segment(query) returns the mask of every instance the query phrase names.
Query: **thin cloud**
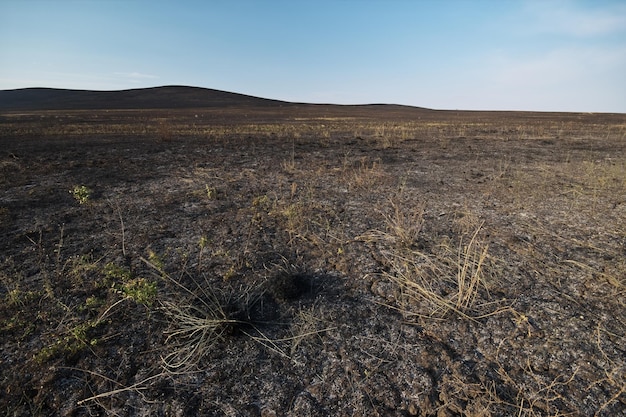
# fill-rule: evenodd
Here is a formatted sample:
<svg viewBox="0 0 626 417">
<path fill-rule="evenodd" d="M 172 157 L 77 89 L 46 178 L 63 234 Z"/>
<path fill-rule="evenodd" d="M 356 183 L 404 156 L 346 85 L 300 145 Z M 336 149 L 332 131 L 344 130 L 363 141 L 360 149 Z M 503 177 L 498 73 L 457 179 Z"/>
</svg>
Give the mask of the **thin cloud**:
<svg viewBox="0 0 626 417">
<path fill-rule="evenodd" d="M 144 74 L 139 72 L 115 72 L 114 75 L 118 77 L 121 77 L 133 82 L 139 82 L 145 80 L 158 79 L 159 77 L 155 75 L 148 74 Z"/>
<path fill-rule="evenodd" d="M 624 85 L 613 82 L 626 72 L 626 46 L 614 47 L 584 47 L 578 46 L 560 48 L 522 57 L 501 52 L 489 58 L 482 97 L 491 99 L 499 108 L 520 109 L 545 110 L 582 111 L 608 111 L 626 106 Z"/>
<path fill-rule="evenodd" d="M 589 2 L 590 6 L 584 6 L 580 3 L 569 1 L 533 1 L 526 4 L 524 12 L 528 15 L 530 24 L 525 30 L 537 33 L 549 33 L 580 37 L 590 37 L 606 35 L 622 32 L 626 32 L 626 6 L 622 4 L 612 4 L 601 7 Z"/>
<path fill-rule="evenodd" d="M 596 79 L 606 72 L 619 71 L 626 69 L 626 47 L 614 48 L 582 47 L 572 47 L 553 50 L 530 58 L 515 58 L 511 56 L 502 55 L 492 58 L 493 79 L 503 85 L 527 86 L 529 85 L 546 86 L 577 81 L 583 82 Z"/>
<path fill-rule="evenodd" d="M 17 76 L 11 77 L 12 74 L 7 77 L 0 77 L 0 88 L 21 88 L 37 86 L 44 87 L 78 89 L 94 89 L 94 85 L 100 90 L 116 90 L 135 87 L 150 83 L 151 80 L 160 79 L 155 75 L 132 72 L 94 73 L 65 72 L 53 71 L 47 71 L 42 73 L 24 74 Z"/>
</svg>

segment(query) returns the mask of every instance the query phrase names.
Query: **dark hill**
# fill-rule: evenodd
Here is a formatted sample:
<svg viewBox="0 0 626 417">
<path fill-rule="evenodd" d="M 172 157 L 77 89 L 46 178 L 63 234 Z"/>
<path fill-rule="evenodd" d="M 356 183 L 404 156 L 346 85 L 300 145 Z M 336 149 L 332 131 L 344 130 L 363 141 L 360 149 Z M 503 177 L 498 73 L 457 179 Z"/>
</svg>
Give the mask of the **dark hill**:
<svg viewBox="0 0 626 417">
<path fill-rule="evenodd" d="M 415 112 L 431 112 L 431 110 L 418 107 L 388 104 L 343 105 L 296 103 L 262 98 L 241 94 L 205 88 L 184 86 L 163 86 L 159 87 L 111 91 L 99 91 L 44 88 L 29 88 L 9 90 L 0 90 L 0 111 L 76 110 L 180 109 L 203 108 L 228 109 L 253 109 L 274 112 L 279 108 L 290 113 L 294 111 L 300 115 L 319 116 L 379 116 L 383 114 L 389 117 L 400 116 L 415 116 Z"/>
<path fill-rule="evenodd" d="M 41 88 L 30 88 L 0 91 L 0 110 L 18 111 L 27 110 L 73 110 L 114 109 L 173 109 L 227 107 L 267 107 L 287 105 L 290 103 L 275 100 L 271 100 L 240 94 L 196 87 L 176 86 L 159 87 L 114 91 L 96 91 Z"/>
</svg>

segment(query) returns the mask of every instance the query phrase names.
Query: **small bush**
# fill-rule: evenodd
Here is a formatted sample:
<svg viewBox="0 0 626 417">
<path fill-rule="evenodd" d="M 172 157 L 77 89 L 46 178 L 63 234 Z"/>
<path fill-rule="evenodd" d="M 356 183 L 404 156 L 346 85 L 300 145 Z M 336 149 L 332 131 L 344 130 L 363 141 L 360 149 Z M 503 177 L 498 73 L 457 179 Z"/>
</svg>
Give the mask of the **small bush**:
<svg viewBox="0 0 626 417">
<path fill-rule="evenodd" d="M 71 191 L 70 189 L 70 193 L 78 203 L 82 205 L 88 203 L 90 200 L 92 192 L 92 190 L 87 187 L 83 185 L 79 186 L 77 184 Z"/>
</svg>

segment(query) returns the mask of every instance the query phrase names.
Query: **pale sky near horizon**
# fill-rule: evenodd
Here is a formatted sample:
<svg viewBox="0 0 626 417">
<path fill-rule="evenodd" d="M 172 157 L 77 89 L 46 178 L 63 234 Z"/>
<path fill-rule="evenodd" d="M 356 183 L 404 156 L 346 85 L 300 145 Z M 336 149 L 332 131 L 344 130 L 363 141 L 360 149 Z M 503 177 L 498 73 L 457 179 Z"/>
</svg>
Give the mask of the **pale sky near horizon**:
<svg viewBox="0 0 626 417">
<path fill-rule="evenodd" d="M 553 0 L 537 1 L 511 0 L 333 0 L 267 0 L 173 1 L 145 0 L 0 0 L 0 89 L 39 87 L 103 90 L 114 90 L 169 85 L 192 85 L 287 101 L 348 104 L 393 103 L 440 109 L 611 112 L 626 113 L 626 0 Z"/>
</svg>

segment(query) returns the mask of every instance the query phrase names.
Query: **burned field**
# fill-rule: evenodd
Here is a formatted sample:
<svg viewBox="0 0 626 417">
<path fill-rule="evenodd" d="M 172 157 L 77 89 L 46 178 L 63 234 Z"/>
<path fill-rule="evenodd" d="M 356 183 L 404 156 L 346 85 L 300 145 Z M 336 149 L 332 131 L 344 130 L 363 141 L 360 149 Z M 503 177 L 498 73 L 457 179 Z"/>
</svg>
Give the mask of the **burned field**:
<svg viewBox="0 0 626 417">
<path fill-rule="evenodd" d="M 269 104 L 261 107 L 136 110 L 92 110 L 4 111 L 0 118 L 0 407 L 9 415 L 108 415 L 347 416 L 352 415 L 489 416 L 626 416 L 626 115 L 445 112 L 387 106 L 343 107 Z"/>
</svg>

